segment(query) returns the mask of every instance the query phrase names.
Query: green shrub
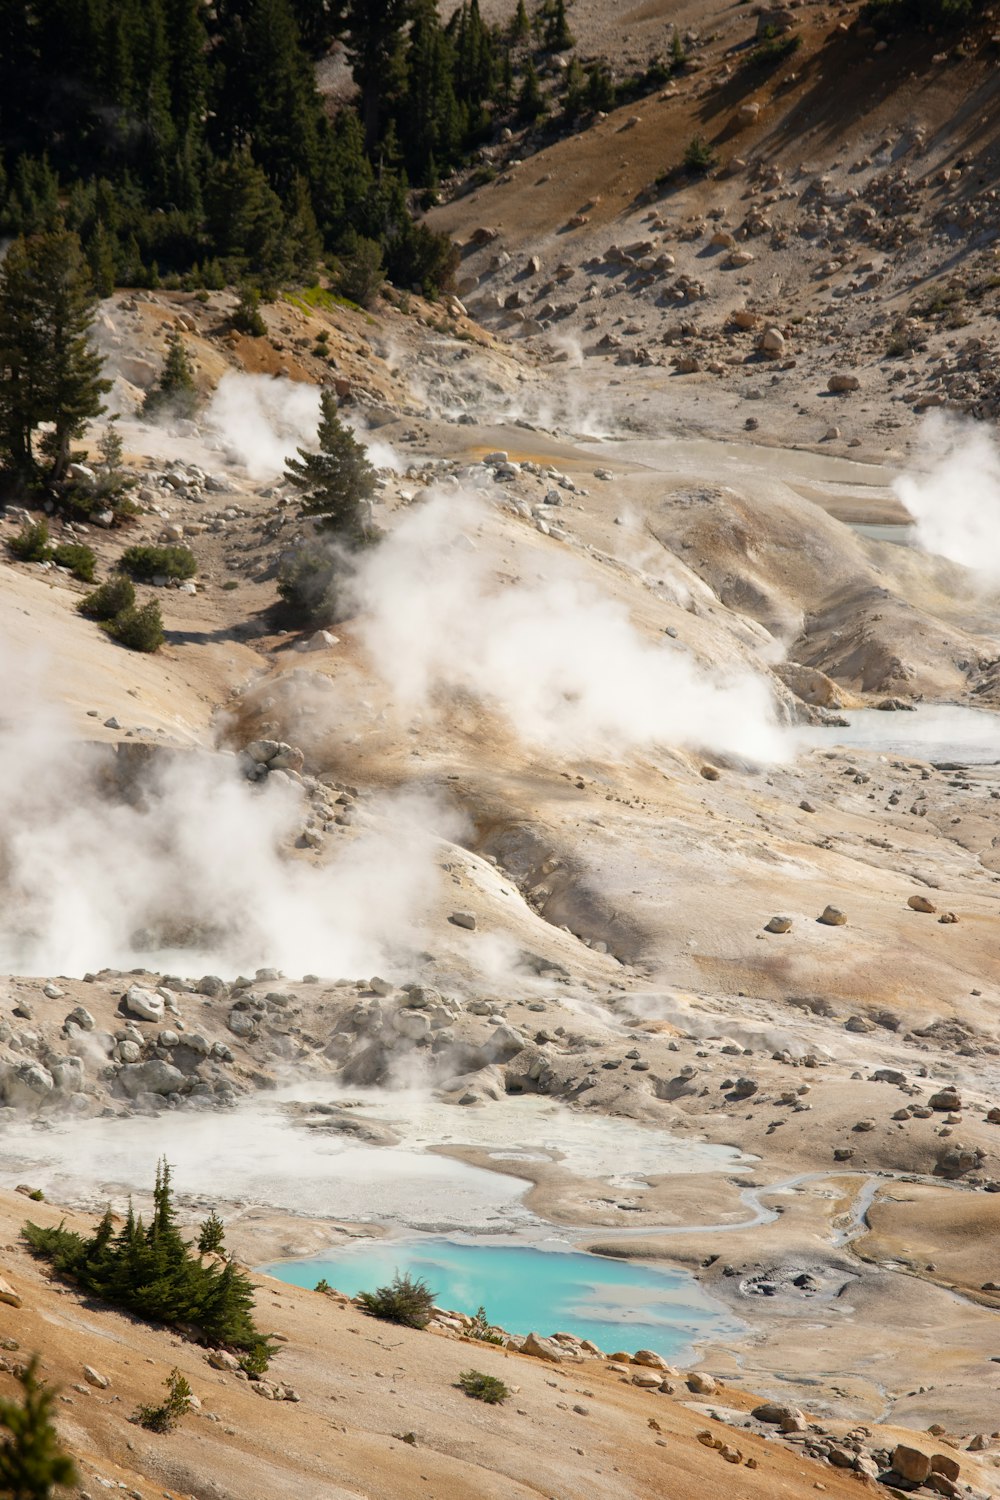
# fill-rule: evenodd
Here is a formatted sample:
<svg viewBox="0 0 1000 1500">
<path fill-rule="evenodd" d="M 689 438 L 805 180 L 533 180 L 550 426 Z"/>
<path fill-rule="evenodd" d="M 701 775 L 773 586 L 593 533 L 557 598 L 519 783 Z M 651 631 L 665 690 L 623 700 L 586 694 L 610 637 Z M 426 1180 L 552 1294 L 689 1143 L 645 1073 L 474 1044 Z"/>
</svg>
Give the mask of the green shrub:
<svg viewBox="0 0 1000 1500">
<path fill-rule="evenodd" d="M 193 1393 L 189 1383 L 175 1366 L 164 1383 L 168 1393 L 165 1401 L 158 1405 L 145 1404 L 138 1407 L 131 1420 L 151 1431 L 162 1433 L 170 1432 L 177 1426 L 179 1421 L 190 1409 L 190 1401 Z"/>
<path fill-rule="evenodd" d="M 974 6 L 974 0 L 870 0 L 862 9 L 863 18 L 881 31 L 900 29 L 931 29 L 958 30 L 971 22 L 980 7 Z"/>
<path fill-rule="evenodd" d="M 157 577 L 164 576 L 168 578 L 183 580 L 191 578 L 198 569 L 193 553 L 187 547 L 176 545 L 136 545 L 126 549 L 119 561 L 118 568 L 138 581 L 150 582 Z"/>
<path fill-rule="evenodd" d="M 85 1291 L 146 1320 L 192 1331 L 197 1338 L 258 1359 L 271 1357 L 273 1350 L 253 1320 L 253 1288 L 247 1277 L 227 1263 L 223 1268 L 199 1258 L 180 1234 L 174 1221 L 170 1168 L 164 1159 L 157 1167 L 153 1212 L 148 1227 L 130 1205 L 126 1223 L 117 1231 L 109 1209 L 90 1238 L 62 1227 L 48 1228 L 26 1222 L 21 1235 L 35 1256 L 50 1263 L 56 1276 L 73 1283 Z"/>
<path fill-rule="evenodd" d="M 495 1345 L 502 1346 L 504 1341 L 501 1333 L 494 1328 L 490 1323 L 484 1306 L 480 1305 L 470 1326 L 467 1331 L 470 1337 L 479 1341 Z"/>
<path fill-rule="evenodd" d="M 156 601 L 149 601 L 145 605 L 126 608 L 117 613 L 112 619 L 102 622 L 102 628 L 116 641 L 129 649 L 145 653 L 153 653 L 161 647 L 165 638 L 160 607 Z"/>
<path fill-rule="evenodd" d="M 318 542 L 305 542 L 282 555 L 278 562 L 277 579 L 277 592 L 288 608 L 292 620 L 299 624 L 330 624 L 337 618 L 340 587 L 352 572 L 348 561 Z"/>
<path fill-rule="evenodd" d="M 77 579 L 88 583 L 94 581 L 97 558 L 94 552 L 89 546 L 81 544 L 61 543 L 52 550 L 52 558 L 60 566 L 68 569 Z"/>
<path fill-rule="evenodd" d="M 10 551 L 17 560 L 24 562 L 38 562 L 47 560 L 50 555 L 48 524 L 44 519 L 37 522 L 25 524 L 16 536 L 10 539 L 7 544 Z"/>
<path fill-rule="evenodd" d="M 260 310 L 261 294 L 258 288 L 244 284 L 240 289 L 238 302 L 231 319 L 232 326 L 238 331 L 253 337 L 262 337 L 267 335 L 267 328 Z"/>
<path fill-rule="evenodd" d="M 509 1389 L 500 1379 L 476 1370 L 469 1370 L 459 1374 L 458 1385 L 469 1397 L 491 1404 L 499 1404 L 505 1401 L 511 1393 Z"/>
<path fill-rule="evenodd" d="M 378 1288 L 373 1293 L 361 1292 L 357 1299 L 364 1311 L 377 1318 L 417 1329 L 424 1329 L 429 1321 L 436 1294 L 430 1291 L 425 1281 L 419 1278 L 413 1279 L 408 1272 L 402 1275 L 397 1272 L 389 1285 Z"/>
<path fill-rule="evenodd" d="M 366 308 L 372 304 L 382 287 L 385 277 L 381 248 L 377 242 L 359 235 L 344 258 L 337 284 L 340 294 L 361 307 Z"/>
<path fill-rule="evenodd" d="M 23 1390 L 23 1403 L 6 1397 L 0 1399 L 0 1494 L 13 1500 L 47 1500 L 56 1486 L 71 1486 L 78 1482 L 79 1476 L 73 1459 L 62 1449 L 54 1422 L 56 1393 L 38 1379 L 38 1355 L 14 1375 Z"/>
<path fill-rule="evenodd" d="M 135 590 L 131 581 L 122 574 L 110 579 L 82 599 L 77 607 L 81 613 L 91 618 L 101 621 L 111 620 L 122 611 L 132 608 L 135 604 Z"/>
<path fill-rule="evenodd" d="M 333 1290 L 325 1277 L 319 1280 L 316 1284 L 314 1289 L 317 1293 L 328 1294 Z"/>
<path fill-rule="evenodd" d="M 683 161 L 684 168 L 691 175 L 703 175 L 713 168 L 717 160 L 717 154 L 711 146 L 701 135 L 695 135 L 688 144 L 685 150 Z"/>
<path fill-rule="evenodd" d="M 801 44 L 801 37 L 796 34 L 787 34 L 780 36 L 765 33 L 764 40 L 747 55 L 743 66 L 749 69 L 767 69 L 775 67 L 796 52 Z"/>
</svg>

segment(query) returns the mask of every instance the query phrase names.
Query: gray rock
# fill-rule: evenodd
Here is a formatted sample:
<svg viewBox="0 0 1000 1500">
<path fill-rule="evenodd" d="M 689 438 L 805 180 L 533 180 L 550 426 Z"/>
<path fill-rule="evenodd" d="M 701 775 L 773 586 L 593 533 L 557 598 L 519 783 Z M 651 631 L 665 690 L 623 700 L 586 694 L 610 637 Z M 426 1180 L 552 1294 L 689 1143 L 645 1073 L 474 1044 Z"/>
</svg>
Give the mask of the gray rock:
<svg viewBox="0 0 1000 1500">
<path fill-rule="evenodd" d="M 144 1063 L 122 1066 L 117 1077 L 123 1089 L 130 1097 L 135 1098 L 142 1093 L 149 1093 L 159 1096 L 169 1095 L 177 1092 L 184 1086 L 185 1080 L 183 1073 L 172 1065 L 160 1059 L 152 1059 Z"/>
<path fill-rule="evenodd" d="M 128 1011 L 141 1019 L 152 1021 L 162 1020 L 164 1012 L 164 1001 L 160 996 L 149 990 L 133 984 L 123 997 Z"/>
<path fill-rule="evenodd" d="M 46 1101 L 55 1088 L 55 1082 L 50 1072 L 39 1064 L 27 1061 L 23 1063 L 0 1065 L 0 1096 L 7 1105 L 17 1108 L 35 1108 Z"/>
</svg>

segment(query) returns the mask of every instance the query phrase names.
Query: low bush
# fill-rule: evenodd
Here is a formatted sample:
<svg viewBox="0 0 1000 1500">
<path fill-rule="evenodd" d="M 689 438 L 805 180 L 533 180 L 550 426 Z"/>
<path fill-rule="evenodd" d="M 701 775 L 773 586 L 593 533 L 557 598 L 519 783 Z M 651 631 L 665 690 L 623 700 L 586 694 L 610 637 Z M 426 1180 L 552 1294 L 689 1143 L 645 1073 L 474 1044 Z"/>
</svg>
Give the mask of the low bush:
<svg viewBox="0 0 1000 1500">
<path fill-rule="evenodd" d="M 470 1337 L 479 1341 L 500 1346 L 504 1341 L 501 1333 L 490 1324 L 485 1308 L 482 1304 L 478 1309 L 471 1325 L 467 1331 Z"/>
<path fill-rule="evenodd" d="M 475 1370 L 469 1370 L 459 1374 L 458 1385 L 467 1396 L 490 1404 L 500 1404 L 506 1400 L 511 1393 L 508 1387 L 498 1378 Z"/>
<path fill-rule="evenodd" d="M 138 581 L 149 582 L 158 577 L 182 580 L 191 578 L 197 570 L 196 560 L 189 548 L 177 545 L 135 545 L 126 549 L 118 563 L 119 569 Z"/>
<path fill-rule="evenodd" d="M 430 1291 L 425 1281 L 419 1278 L 413 1279 L 408 1272 L 402 1275 L 397 1272 L 391 1284 L 378 1288 L 373 1293 L 361 1292 L 357 1299 L 366 1312 L 377 1318 L 417 1329 L 424 1329 L 429 1322 L 436 1294 Z"/>
<path fill-rule="evenodd" d="M 683 161 L 684 168 L 689 175 L 703 175 L 709 171 L 715 166 L 717 159 L 717 154 L 710 144 L 706 142 L 702 136 L 696 135 L 688 144 L 685 150 Z"/>
<path fill-rule="evenodd" d="M 83 544 L 61 543 L 52 550 L 52 558 L 58 565 L 67 569 L 78 579 L 88 583 L 94 581 L 97 560 L 94 552 L 90 547 Z"/>
<path fill-rule="evenodd" d="M 166 1399 L 158 1405 L 145 1404 L 138 1407 L 131 1420 L 148 1430 L 160 1433 L 170 1432 L 176 1427 L 179 1421 L 189 1410 L 193 1392 L 187 1380 L 175 1366 L 164 1383 L 168 1393 Z"/>
<path fill-rule="evenodd" d="M 240 290 L 238 301 L 231 318 L 232 326 L 238 331 L 252 337 L 263 337 L 267 335 L 267 327 L 260 310 L 261 296 L 260 289 L 245 284 Z"/>
<path fill-rule="evenodd" d="M 129 607 L 121 610 L 111 619 L 102 622 L 102 628 L 116 641 L 129 649 L 145 653 L 153 653 L 161 647 L 165 638 L 160 607 L 156 601 L 149 601 L 145 605 Z"/>
<path fill-rule="evenodd" d="M 337 619 L 339 594 L 352 572 L 352 566 L 347 558 L 316 541 L 306 541 L 279 557 L 277 573 L 277 592 L 285 604 L 294 623 L 324 625 L 332 623 Z"/>
<path fill-rule="evenodd" d="M 773 68 L 796 52 L 801 44 L 801 38 L 798 34 L 770 35 L 765 33 L 764 40 L 747 55 L 744 66 L 750 69 L 768 69 Z"/>
<path fill-rule="evenodd" d="M 46 521 L 41 520 L 37 522 L 25 524 L 17 534 L 9 540 L 7 544 L 10 551 L 17 560 L 24 562 L 38 562 L 47 560 L 50 556 L 49 533 Z"/>
<path fill-rule="evenodd" d="M 972 0 L 868 0 L 862 11 L 863 18 L 881 31 L 925 29 L 959 30 L 974 20 L 979 9 Z"/>
<path fill-rule="evenodd" d="M 101 621 L 111 620 L 122 611 L 132 608 L 135 604 L 135 590 L 131 581 L 122 574 L 110 579 L 82 599 L 77 607 L 80 612 L 90 618 Z"/>
</svg>

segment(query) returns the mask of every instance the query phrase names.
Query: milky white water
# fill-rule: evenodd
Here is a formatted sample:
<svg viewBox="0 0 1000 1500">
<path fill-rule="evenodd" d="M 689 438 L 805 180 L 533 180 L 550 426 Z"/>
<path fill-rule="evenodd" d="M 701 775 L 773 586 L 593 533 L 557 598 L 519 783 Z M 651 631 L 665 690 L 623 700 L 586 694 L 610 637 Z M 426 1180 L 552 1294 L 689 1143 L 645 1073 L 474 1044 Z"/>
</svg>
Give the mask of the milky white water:
<svg viewBox="0 0 1000 1500">
<path fill-rule="evenodd" d="M 7 1188 L 27 1179 L 57 1200 L 86 1205 L 121 1204 L 130 1192 L 149 1192 L 159 1155 L 168 1154 L 178 1194 L 263 1205 L 290 1213 L 348 1221 L 388 1223 L 409 1228 L 523 1232 L 540 1223 L 522 1204 L 527 1182 L 432 1153 L 429 1148 L 444 1144 L 477 1146 L 496 1153 L 497 1160 L 558 1161 L 579 1176 L 609 1176 L 627 1162 L 631 1171 L 660 1174 L 733 1169 L 744 1160 L 733 1149 L 679 1141 L 665 1131 L 579 1114 L 539 1098 L 503 1099 L 475 1109 L 444 1105 L 419 1092 L 310 1090 L 306 1087 L 258 1097 L 223 1115 L 168 1111 L 161 1116 L 57 1122 L 46 1129 L 17 1118 L 3 1129 L 0 1181 Z M 392 1126 L 401 1138 L 397 1146 L 365 1145 L 334 1130 L 296 1126 L 281 1108 L 284 1099 L 358 1103 L 350 1118 L 366 1115 Z"/>
<path fill-rule="evenodd" d="M 1000 763 L 1000 714 L 952 704 L 918 705 L 915 711 L 890 712 L 868 709 L 843 713 L 849 727 L 809 727 L 796 731 L 801 744 L 831 749 L 838 747 L 872 750 L 927 761 L 949 761 L 977 764 Z"/>
</svg>

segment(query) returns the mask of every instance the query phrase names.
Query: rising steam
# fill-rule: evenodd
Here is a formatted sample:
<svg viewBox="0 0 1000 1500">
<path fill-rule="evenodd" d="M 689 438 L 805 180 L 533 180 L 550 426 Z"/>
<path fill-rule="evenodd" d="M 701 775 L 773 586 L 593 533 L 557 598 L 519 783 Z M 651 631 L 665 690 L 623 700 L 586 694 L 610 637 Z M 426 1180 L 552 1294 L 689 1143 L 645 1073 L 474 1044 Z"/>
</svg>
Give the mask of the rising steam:
<svg viewBox="0 0 1000 1500">
<path fill-rule="evenodd" d="M 448 695 L 472 695 L 504 719 L 522 741 L 560 753 L 584 752 L 617 755 L 657 745 L 703 747 L 756 759 L 780 759 L 789 752 L 764 681 L 747 671 L 711 677 L 669 641 L 652 642 L 639 635 L 625 608 L 597 588 L 571 559 L 527 551 L 513 560 L 489 525 L 490 514 L 485 504 L 451 490 L 439 492 L 408 516 L 365 561 L 355 584 L 360 617 L 355 623 L 377 673 L 386 681 L 399 714 L 427 716 Z M 516 564 L 535 575 L 511 578 L 509 569 Z"/>
<path fill-rule="evenodd" d="M 437 884 L 438 833 L 454 832 L 454 818 L 416 794 L 385 798 L 373 806 L 364 829 L 324 866 L 287 856 L 307 812 L 299 788 L 288 783 L 253 789 L 240 777 L 235 758 L 193 753 L 162 756 L 134 804 L 107 794 L 108 752 L 73 743 L 53 709 L 39 708 L 0 729 L 0 785 L 4 790 L 0 826 L 0 881 L 4 894 L 4 919 L 0 927 L 0 972 L 77 974 L 106 966 L 127 968 L 143 962 L 161 970 L 171 958 L 187 972 L 215 971 L 230 975 L 270 964 L 294 974 L 355 975 L 395 969 L 420 942 L 421 926 Z M 0 664 L 1 701 L 25 704 L 31 699 L 15 690 L 16 673 Z"/>
<path fill-rule="evenodd" d="M 927 468 L 920 474 L 899 477 L 893 489 L 915 520 L 918 542 L 923 548 L 978 573 L 986 585 L 1000 584 L 1000 452 L 991 431 L 984 425 L 934 413 L 925 420 L 920 434 Z"/>
</svg>

